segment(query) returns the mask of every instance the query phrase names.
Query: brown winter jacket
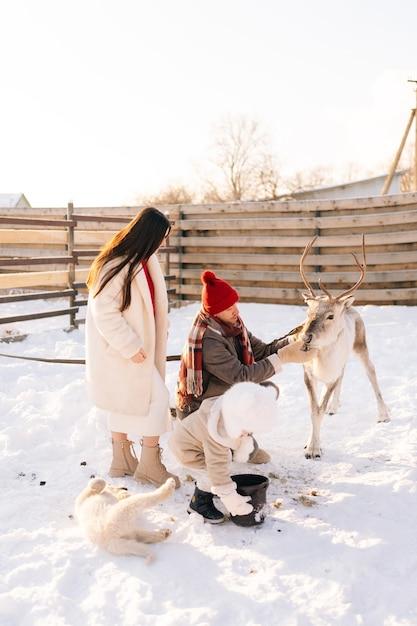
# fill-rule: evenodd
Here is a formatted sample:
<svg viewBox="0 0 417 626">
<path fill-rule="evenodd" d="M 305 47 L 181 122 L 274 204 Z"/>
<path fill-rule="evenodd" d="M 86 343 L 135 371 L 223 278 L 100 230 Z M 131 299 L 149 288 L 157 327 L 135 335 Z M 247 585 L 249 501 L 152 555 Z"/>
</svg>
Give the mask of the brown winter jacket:
<svg viewBox="0 0 417 626">
<path fill-rule="evenodd" d="M 212 487 L 229 485 L 233 486 L 233 482 L 230 477 L 231 472 L 232 452 L 239 455 L 239 450 L 245 445 L 246 435 L 235 439 L 228 437 L 225 431 L 219 405 L 218 398 L 209 398 L 202 402 L 200 408 L 181 421 L 177 421 L 173 432 L 169 440 L 168 445 L 181 464 L 192 469 L 206 470 Z"/>
<path fill-rule="evenodd" d="M 252 382 L 261 383 L 280 371 L 281 367 L 276 351 L 289 343 L 287 338 L 275 340 L 267 345 L 248 331 L 248 336 L 252 349 L 255 362 L 249 366 L 241 362 L 238 350 L 238 343 L 234 337 L 226 337 L 219 323 L 212 319 L 203 337 L 203 391 L 202 395 L 193 399 L 186 411 L 182 411 L 177 407 L 177 418 L 182 419 L 198 409 L 204 399 L 221 395 L 234 384 L 241 382 Z"/>
</svg>

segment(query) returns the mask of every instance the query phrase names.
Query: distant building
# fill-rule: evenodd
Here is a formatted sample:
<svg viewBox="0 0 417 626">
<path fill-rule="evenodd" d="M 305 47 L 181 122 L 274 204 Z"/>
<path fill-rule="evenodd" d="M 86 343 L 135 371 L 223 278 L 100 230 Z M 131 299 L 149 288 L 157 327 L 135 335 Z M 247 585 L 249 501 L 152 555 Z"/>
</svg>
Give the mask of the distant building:
<svg viewBox="0 0 417 626">
<path fill-rule="evenodd" d="M 0 209 L 27 208 L 31 208 L 31 206 L 24 194 L 19 193 L 15 194 L 10 194 L 0 193 Z"/>
<path fill-rule="evenodd" d="M 320 199 L 337 199 L 363 197 L 380 196 L 387 174 L 357 181 L 296 192 L 291 194 L 291 198 L 299 200 Z M 402 177 L 406 170 L 400 170 L 394 174 L 388 194 L 397 194 L 401 193 L 400 185 Z"/>
</svg>

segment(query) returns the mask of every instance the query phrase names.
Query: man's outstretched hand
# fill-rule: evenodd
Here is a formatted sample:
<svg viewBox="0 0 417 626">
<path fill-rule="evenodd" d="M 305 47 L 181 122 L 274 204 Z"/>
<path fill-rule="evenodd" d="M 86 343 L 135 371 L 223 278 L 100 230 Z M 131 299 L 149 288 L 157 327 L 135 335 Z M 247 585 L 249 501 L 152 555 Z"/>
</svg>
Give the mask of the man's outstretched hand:
<svg viewBox="0 0 417 626">
<path fill-rule="evenodd" d="M 301 340 L 297 340 L 278 350 L 277 353 L 280 359 L 283 364 L 288 363 L 304 363 L 309 361 L 316 356 L 318 351 L 314 348 L 307 351 L 303 350 L 304 343 Z"/>
</svg>

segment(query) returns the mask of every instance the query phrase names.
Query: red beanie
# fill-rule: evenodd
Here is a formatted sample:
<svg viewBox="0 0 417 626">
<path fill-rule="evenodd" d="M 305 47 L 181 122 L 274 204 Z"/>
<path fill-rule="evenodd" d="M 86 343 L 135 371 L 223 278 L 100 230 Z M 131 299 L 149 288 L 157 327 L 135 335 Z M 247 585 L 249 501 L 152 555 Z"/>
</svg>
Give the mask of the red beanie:
<svg viewBox="0 0 417 626">
<path fill-rule="evenodd" d="M 229 308 L 239 300 L 239 293 L 225 281 L 217 277 L 212 271 L 206 270 L 201 275 L 201 282 L 203 283 L 202 296 L 202 303 L 205 311 L 211 315 L 215 315 Z"/>
</svg>

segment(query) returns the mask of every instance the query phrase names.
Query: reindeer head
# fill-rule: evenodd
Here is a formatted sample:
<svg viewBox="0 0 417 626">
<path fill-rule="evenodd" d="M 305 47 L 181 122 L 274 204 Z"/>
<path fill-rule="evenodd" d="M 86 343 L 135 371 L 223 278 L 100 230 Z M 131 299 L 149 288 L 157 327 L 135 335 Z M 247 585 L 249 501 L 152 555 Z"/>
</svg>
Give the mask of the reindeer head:
<svg viewBox="0 0 417 626">
<path fill-rule="evenodd" d="M 327 289 L 323 283 L 319 280 L 319 286 L 323 294 L 316 295 L 305 275 L 303 266 L 304 260 L 310 251 L 317 237 L 313 238 L 307 245 L 300 260 L 300 274 L 309 293 L 303 293 L 304 299 L 308 306 L 307 318 L 299 335 L 304 345 L 303 349 L 307 351 L 310 348 L 320 348 L 332 344 L 337 338 L 344 326 L 343 316 L 346 310 L 353 304 L 354 298 L 352 294 L 360 285 L 365 277 L 366 266 L 364 234 L 362 240 L 363 264 L 359 263 L 356 255 L 352 253 L 360 272 L 360 277 L 353 287 L 334 297 Z"/>
</svg>

